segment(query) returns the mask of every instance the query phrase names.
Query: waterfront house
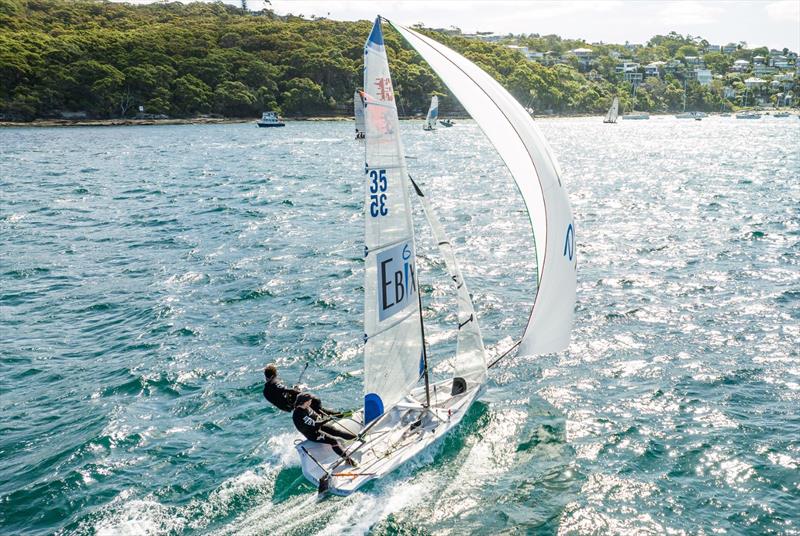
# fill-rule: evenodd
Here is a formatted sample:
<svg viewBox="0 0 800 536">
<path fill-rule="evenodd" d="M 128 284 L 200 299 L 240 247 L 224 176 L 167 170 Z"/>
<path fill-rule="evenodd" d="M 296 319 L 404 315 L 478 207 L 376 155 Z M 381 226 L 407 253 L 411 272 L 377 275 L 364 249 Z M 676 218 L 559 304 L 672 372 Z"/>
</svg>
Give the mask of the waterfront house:
<svg viewBox="0 0 800 536">
<path fill-rule="evenodd" d="M 570 50 L 568 54 L 574 55 L 578 61 L 579 71 L 588 71 L 592 56 L 592 49 L 586 48 L 575 48 L 577 49 Z"/>
<path fill-rule="evenodd" d="M 707 86 L 711 84 L 712 78 L 712 72 L 708 69 L 695 69 L 694 73 L 699 84 L 703 86 Z"/>
<path fill-rule="evenodd" d="M 735 61 L 730 69 L 733 72 L 745 72 L 749 70 L 750 66 L 750 62 L 745 59 L 740 59 Z"/>
<path fill-rule="evenodd" d="M 790 65 L 787 57 L 783 55 L 778 55 L 774 56 L 770 56 L 769 61 L 769 65 L 779 69 L 786 69 L 790 67 Z"/>
<path fill-rule="evenodd" d="M 536 51 L 529 51 L 527 55 L 528 60 L 535 61 L 540 63 L 544 62 L 544 57 L 545 57 L 544 53 Z"/>
<path fill-rule="evenodd" d="M 733 43 L 728 43 L 722 47 L 722 52 L 725 54 L 729 55 L 734 53 L 738 48 L 737 44 Z"/>
<path fill-rule="evenodd" d="M 628 60 L 623 60 L 622 62 L 616 65 L 615 70 L 618 73 L 622 73 L 633 72 L 637 71 L 641 67 L 639 63 Z"/>
<path fill-rule="evenodd" d="M 505 45 L 506 47 L 507 48 L 513 51 L 520 53 L 525 56 L 527 57 L 529 51 L 528 47 L 515 45 Z"/>
<path fill-rule="evenodd" d="M 753 74 L 757 77 L 761 76 L 774 74 L 778 70 L 776 68 L 763 64 L 756 64 L 753 68 Z"/>
<path fill-rule="evenodd" d="M 683 64 L 680 60 L 674 59 L 670 59 L 665 63 L 664 67 L 664 71 L 668 73 L 674 74 L 680 69 L 681 69 Z"/>
<path fill-rule="evenodd" d="M 749 78 L 748 78 L 744 81 L 747 88 L 751 89 L 759 87 L 765 83 L 766 83 L 766 80 L 759 78 L 755 77 L 751 77 Z"/>
<path fill-rule="evenodd" d="M 666 62 L 661 61 L 652 62 L 644 67 L 644 75 L 650 77 L 648 76 L 660 77 L 661 70 L 665 68 Z"/>
<path fill-rule="evenodd" d="M 638 86 L 643 80 L 643 74 L 635 71 L 631 71 L 629 72 L 625 72 L 623 76 L 624 80 L 631 83 L 635 86 Z"/>
</svg>

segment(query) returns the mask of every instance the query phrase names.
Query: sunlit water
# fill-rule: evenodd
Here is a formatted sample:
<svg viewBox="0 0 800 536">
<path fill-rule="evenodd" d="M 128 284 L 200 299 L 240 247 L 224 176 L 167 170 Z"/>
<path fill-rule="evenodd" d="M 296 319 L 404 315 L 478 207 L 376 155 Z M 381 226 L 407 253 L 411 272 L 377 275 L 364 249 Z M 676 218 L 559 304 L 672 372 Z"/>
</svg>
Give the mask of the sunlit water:
<svg viewBox="0 0 800 536">
<path fill-rule="evenodd" d="M 304 380 L 332 406 L 355 407 L 361 400 L 363 154 L 348 122 L 292 123 L 283 129 L 257 129 L 252 125 L 0 130 L 0 397 L 0 531 L 4 534 L 152 534 L 171 533 L 280 534 L 675 533 L 800 534 L 800 121 L 789 119 L 681 121 L 662 117 L 604 126 L 599 118 L 538 122 L 560 160 L 578 228 L 578 297 L 572 345 L 560 355 L 510 358 L 491 372 L 487 393 L 447 439 L 391 475 L 349 497 L 319 501 L 302 477 L 293 448 L 297 436 L 288 417 L 267 406 L 261 395 L 262 366 L 276 360 L 289 383 L 311 362 Z M 425 188 L 455 243 L 489 347 L 503 349 L 519 337 L 535 290 L 529 224 L 518 196 L 498 157 L 472 122 L 425 134 L 419 122 L 402 125 L 411 173 Z M 451 289 L 422 218 L 416 218 L 428 338 L 437 376 L 448 372 L 456 319 Z"/>
</svg>

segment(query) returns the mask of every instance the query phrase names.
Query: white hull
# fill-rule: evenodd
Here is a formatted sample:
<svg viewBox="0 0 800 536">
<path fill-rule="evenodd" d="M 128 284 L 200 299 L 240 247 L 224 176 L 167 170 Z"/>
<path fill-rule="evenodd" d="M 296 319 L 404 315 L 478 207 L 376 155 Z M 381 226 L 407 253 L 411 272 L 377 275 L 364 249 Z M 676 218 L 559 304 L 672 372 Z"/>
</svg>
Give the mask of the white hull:
<svg viewBox="0 0 800 536">
<path fill-rule="evenodd" d="M 704 112 L 685 112 L 676 114 L 675 118 L 682 119 L 689 119 L 706 118 L 707 114 Z"/>
<path fill-rule="evenodd" d="M 362 440 L 355 440 L 346 445 L 346 452 L 359 464 L 355 468 L 343 462 L 329 445 L 308 440 L 299 443 L 296 448 L 300 456 L 303 475 L 317 487 L 324 475 L 329 474 L 327 491 L 337 495 L 349 495 L 368 482 L 386 475 L 427 448 L 459 423 L 473 402 L 481 392 L 482 384 L 470 384 L 465 392 L 454 396 L 450 395 L 452 379 L 431 386 L 431 408 L 424 408 L 420 402 L 425 400 L 424 388 L 415 389 L 406 399 L 387 411 L 368 431 Z M 340 425 L 357 434 L 362 429 L 363 411 L 359 411 L 349 419 L 340 421 Z"/>
</svg>

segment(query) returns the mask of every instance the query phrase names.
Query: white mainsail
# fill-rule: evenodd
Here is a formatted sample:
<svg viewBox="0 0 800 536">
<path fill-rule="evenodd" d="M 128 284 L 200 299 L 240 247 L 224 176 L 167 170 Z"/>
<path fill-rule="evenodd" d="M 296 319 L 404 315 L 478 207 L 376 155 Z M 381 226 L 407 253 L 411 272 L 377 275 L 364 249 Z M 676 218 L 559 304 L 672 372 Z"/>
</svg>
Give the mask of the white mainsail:
<svg viewBox="0 0 800 536">
<path fill-rule="evenodd" d="M 380 24 L 376 23 L 366 43 L 364 52 L 365 148 L 365 285 L 364 420 L 367 424 L 382 415 L 384 411 L 407 395 L 418 381 L 423 371 L 423 341 L 416 273 L 414 234 L 408 191 L 407 173 L 393 89 Z"/>
<path fill-rule="evenodd" d="M 606 123 L 615 123 L 618 117 L 619 99 L 615 96 L 604 121 Z"/>
<path fill-rule="evenodd" d="M 365 129 L 364 110 L 364 102 L 360 92 L 357 89 L 354 94 L 354 107 L 355 127 L 356 139 L 360 139 L 364 138 Z"/>
<path fill-rule="evenodd" d="M 434 95 L 431 99 L 431 102 L 427 113 L 426 120 L 424 127 L 425 130 L 431 130 L 435 129 L 438 116 L 438 96 Z"/>
<path fill-rule="evenodd" d="M 519 349 L 520 354 L 542 354 L 563 350 L 568 344 L 572 326 L 576 288 L 575 228 L 567 196 L 561 183 L 557 165 L 545 140 L 532 120 L 519 103 L 494 79 L 466 58 L 426 36 L 397 24 L 390 23 L 433 69 L 479 125 L 505 162 L 522 196 L 531 217 L 536 248 L 535 259 L 538 270 L 538 287 L 533 307 Z"/>
</svg>

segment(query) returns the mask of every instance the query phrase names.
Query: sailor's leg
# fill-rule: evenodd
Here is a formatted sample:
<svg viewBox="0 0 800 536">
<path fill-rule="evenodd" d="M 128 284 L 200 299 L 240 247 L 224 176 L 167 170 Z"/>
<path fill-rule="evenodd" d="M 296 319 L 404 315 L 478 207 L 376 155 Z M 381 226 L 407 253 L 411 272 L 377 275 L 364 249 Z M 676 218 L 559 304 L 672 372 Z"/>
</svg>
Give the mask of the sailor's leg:
<svg viewBox="0 0 800 536">
<path fill-rule="evenodd" d="M 321 431 L 326 434 L 348 440 L 356 439 L 357 436 L 350 432 L 340 427 L 336 427 L 328 424 L 323 424 L 321 427 Z"/>
<path fill-rule="evenodd" d="M 320 432 L 315 442 L 324 443 L 330 445 L 333 450 L 337 455 L 341 457 L 345 457 L 345 452 L 341 447 L 336 439 L 330 435 L 324 432 Z"/>
</svg>

